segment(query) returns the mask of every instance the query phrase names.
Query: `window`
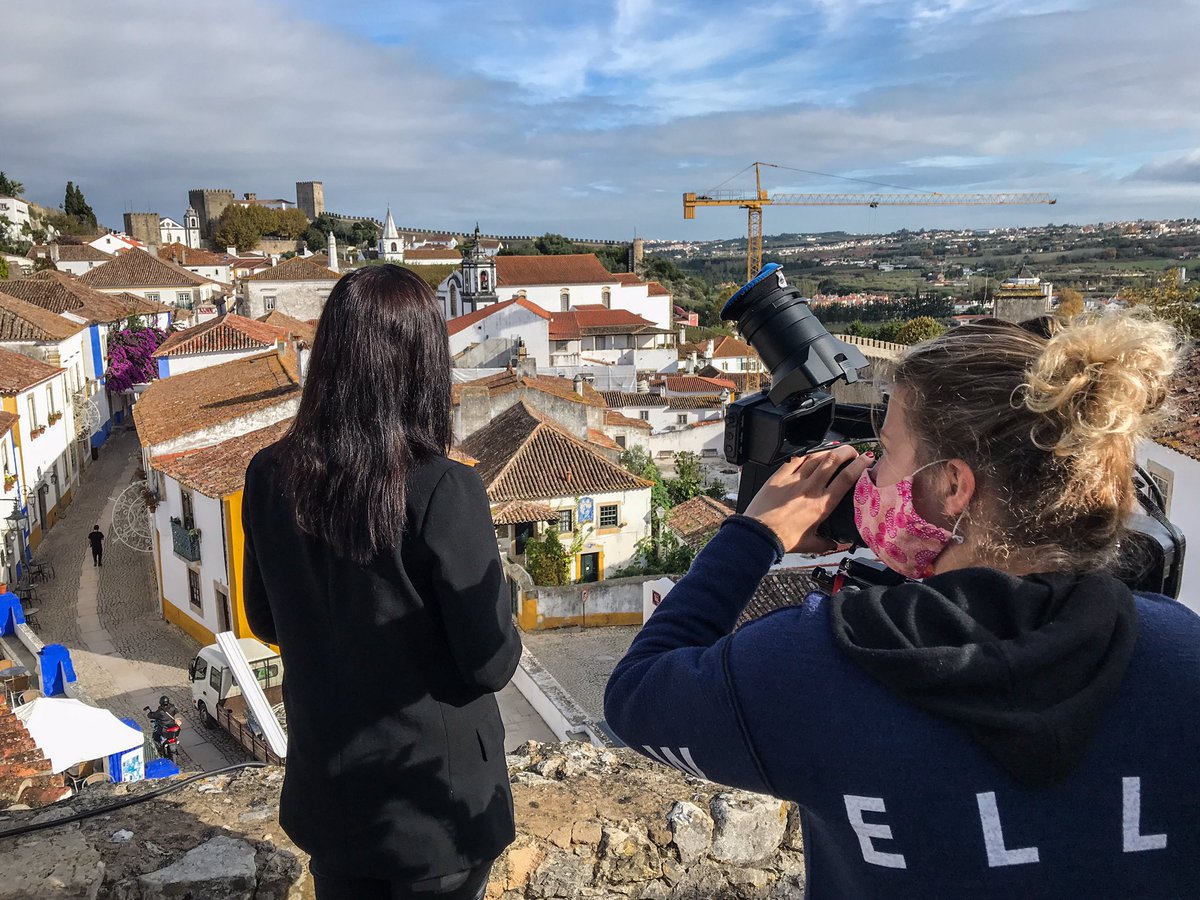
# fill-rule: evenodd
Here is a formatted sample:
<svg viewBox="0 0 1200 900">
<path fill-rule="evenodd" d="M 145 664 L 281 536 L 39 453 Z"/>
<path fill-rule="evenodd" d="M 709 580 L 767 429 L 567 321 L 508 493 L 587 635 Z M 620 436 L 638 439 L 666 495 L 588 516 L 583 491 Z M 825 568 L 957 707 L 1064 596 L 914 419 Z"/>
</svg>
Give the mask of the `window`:
<svg viewBox="0 0 1200 900">
<path fill-rule="evenodd" d="M 264 295 L 263 298 L 264 310 L 268 312 L 276 309 L 276 296 L 272 295 Z"/>
<path fill-rule="evenodd" d="M 599 509 L 599 528 L 614 528 L 619 527 L 619 507 L 616 503 L 609 505 L 601 505 Z"/>
<path fill-rule="evenodd" d="M 644 421 L 650 421 L 650 410 L 639 410 L 639 418 Z"/>
<path fill-rule="evenodd" d="M 52 386 L 47 386 L 46 393 L 49 415 L 53 416 L 57 411 L 54 393 Z"/>
<path fill-rule="evenodd" d="M 36 399 L 32 394 L 27 397 L 29 420 L 29 428 L 32 429 L 38 427 L 37 422 L 37 414 Z"/>
<path fill-rule="evenodd" d="M 193 681 L 202 682 L 206 679 L 208 672 L 208 664 L 202 657 L 196 657 L 194 664 L 194 670 Z"/>
<path fill-rule="evenodd" d="M 191 529 L 195 527 L 194 522 L 194 515 L 193 498 L 191 492 L 185 490 L 181 490 L 181 506 L 182 512 L 181 519 L 183 527 L 187 529 Z"/>
<path fill-rule="evenodd" d="M 149 301 L 156 302 L 160 302 L 160 293 L 156 292 L 147 292 L 145 295 L 145 299 Z"/>
<path fill-rule="evenodd" d="M 625 449 L 626 447 L 626 435 L 619 435 L 615 437 L 615 441 L 620 448 Z"/>
<path fill-rule="evenodd" d="M 569 311 L 570 305 L 570 294 L 569 290 L 564 288 L 560 292 L 560 311 Z"/>
<path fill-rule="evenodd" d="M 193 569 L 189 568 L 187 571 L 188 575 L 188 583 L 189 601 L 192 608 L 199 612 L 203 613 L 201 586 L 199 574 Z"/>
<path fill-rule="evenodd" d="M 392 252 L 396 252 L 397 250 L 397 243 L 393 241 L 390 245 L 390 251 Z"/>
<path fill-rule="evenodd" d="M 569 533 L 573 531 L 574 523 L 574 510 L 569 508 L 557 510 L 558 518 L 557 528 L 559 533 Z"/>
<path fill-rule="evenodd" d="M 677 425 L 686 425 L 688 422 L 688 416 L 685 412 L 681 414 L 677 414 Z"/>
<path fill-rule="evenodd" d="M 215 665 L 213 665 L 210 670 L 209 684 L 219 695 L 221 690 L 221 685 L 223 673 L 223 669 Z"/>
<path fill-rule="evenodd" d="M 606 307 L 611 307 L 611 289 L 607 288 L 607 287 L 602 289 L 602 304 Z"/>
<path fill-rule="evenodd" d="M 449 288 L 450 302 L 450 316 L 455 317 L 459 315 L 459 305 L 458 290 L 456 285 L 452 283 Z"/>
<path fill-rule="evenodd" d="M 1169 517 L 1172 499 L 1173 479 L 1173 472 L 1156 462 L 1149 461 L 1145 467 L 1151 479 L 1162 493 L 1164 502 L 1164 514 Z"/>
<path fill-rule="evenodd" d="M 178 305 L 185 306 L 190 302 L 191 298 L 190 292 L 185 291 L 176 292 L 176 302 Z"/>
</svg>

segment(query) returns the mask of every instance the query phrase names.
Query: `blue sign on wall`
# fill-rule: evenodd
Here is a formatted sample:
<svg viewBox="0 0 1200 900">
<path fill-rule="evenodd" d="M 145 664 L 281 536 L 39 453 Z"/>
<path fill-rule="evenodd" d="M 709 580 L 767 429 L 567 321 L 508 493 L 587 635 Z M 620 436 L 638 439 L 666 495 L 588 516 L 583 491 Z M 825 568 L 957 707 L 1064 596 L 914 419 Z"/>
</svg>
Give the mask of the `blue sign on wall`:
<svg viewBox="0 0 1200 900">
<path fill-rule="evenodd" d="M 584 497 L 579 500 L 577 512 L 577 521 L 581 523 L 592 522 L 594 518 L 594 502 L 592 498 L 588 497 Z"/>
</svg>

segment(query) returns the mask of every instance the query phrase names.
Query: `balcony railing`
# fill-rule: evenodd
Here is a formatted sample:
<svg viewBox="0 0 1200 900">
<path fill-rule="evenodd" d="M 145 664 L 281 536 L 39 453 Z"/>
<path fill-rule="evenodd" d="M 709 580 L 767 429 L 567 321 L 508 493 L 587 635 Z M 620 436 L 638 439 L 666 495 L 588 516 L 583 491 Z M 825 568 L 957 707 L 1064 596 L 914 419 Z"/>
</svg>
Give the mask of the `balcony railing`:
<svg viewBox="0 0 1200 900">
<path fill-rule="evenodd" d="M 200 530 L 186 528 L 180 520 L 173 518 L 171 522 L 173 550 L 175 554 L 190 562 L 200 561 Z"/>
</svg>

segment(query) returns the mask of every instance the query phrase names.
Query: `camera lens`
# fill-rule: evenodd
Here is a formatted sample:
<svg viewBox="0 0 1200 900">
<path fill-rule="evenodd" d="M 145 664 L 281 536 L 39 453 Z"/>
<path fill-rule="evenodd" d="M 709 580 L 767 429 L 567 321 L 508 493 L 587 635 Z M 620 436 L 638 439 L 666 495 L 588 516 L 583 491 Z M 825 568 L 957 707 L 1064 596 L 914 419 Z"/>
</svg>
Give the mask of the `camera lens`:
<svg viewBox="0 0 1200 900">
<path fill-rule="evenodd" d="M 806 300 L 797 289 L 788 285 L 781 266 L 770 262 L 749 282 L 730 297 L 721 313 L 722 319 L 735 321 L 740 332 L 761 356 L 766 367 L 772 374 L 771 401 L 778 404 L 796 393 L 822 387 L 844 377 L 849 384 L 858 380 L 857 371 L 869 364 L 860 350 L 833 337 L 812 313 Z"/>
</svg>

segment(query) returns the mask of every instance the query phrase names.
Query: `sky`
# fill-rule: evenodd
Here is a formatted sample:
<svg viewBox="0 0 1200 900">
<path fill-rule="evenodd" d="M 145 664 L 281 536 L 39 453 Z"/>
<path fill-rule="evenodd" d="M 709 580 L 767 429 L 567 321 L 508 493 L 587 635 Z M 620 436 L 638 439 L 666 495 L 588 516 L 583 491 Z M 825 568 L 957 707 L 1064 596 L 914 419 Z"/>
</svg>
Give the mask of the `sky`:
<svg viewBox="0 0 1200 900">
<path fill-rule="evenodd" d="M 771 192 L 869 191 L 873 186 L 794 171 L 800 169 L 927 191 L 1049 191 L 1058 205 L 878 209 L 777 207 L 765 211 L 765 232 L 1004 226 L 1194 216 L 1200 206 L 1200 3 L 1195 0 L 927 0 L 626 0 L 566 3 L 543 0 L 330 3 L 313 0 L 209 0 L 193 3 L 0 0 L 5 36 L 0 53 L 0 170 L 23 183 L 32 201 L 59 206 L 68 178 L 79 184 L 103 223 L 120 229 L 123 211 L 150 211 L 181 218 L 190 188 L 209 187 L 295 199 L 295 181 L 322 180 L 329 210 L 382 218 L 388 205 L 401 226 L 508 234 L 562 233 L 579 238 L 708 239 L 743 235 L 746 215 L 736 208 L 707 208 L 683 221 L 682 192 L 753 187 L 744 167 L 758 159 L 791 168 L 765 170 L 764 185 Z"/>
</svg>

